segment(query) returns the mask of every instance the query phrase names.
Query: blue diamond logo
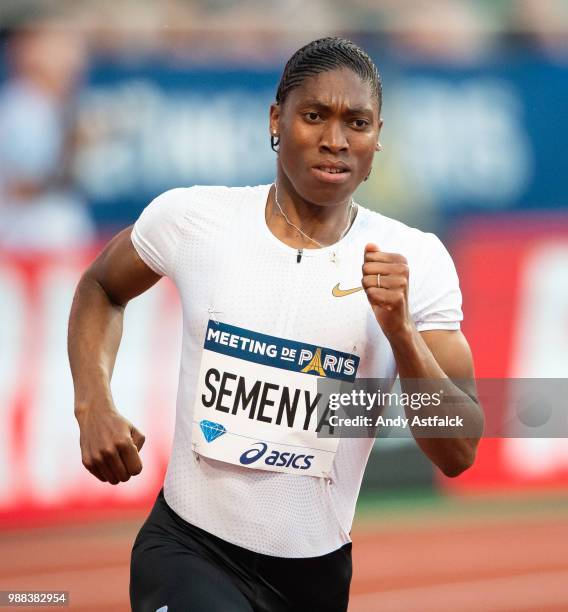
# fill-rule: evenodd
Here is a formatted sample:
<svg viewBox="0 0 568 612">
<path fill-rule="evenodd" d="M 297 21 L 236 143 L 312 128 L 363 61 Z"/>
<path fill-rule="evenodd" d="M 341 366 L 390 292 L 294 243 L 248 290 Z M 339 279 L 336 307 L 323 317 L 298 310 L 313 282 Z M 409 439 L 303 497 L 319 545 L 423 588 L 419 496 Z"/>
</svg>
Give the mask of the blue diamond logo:
<svg viewBox="0 0 568 612">
<path fill-rule="evenodd" d="M 207 420 L 200 420 L 200 426 L 202 431 L 205 438 L 209 443 L 213 441 L 217 438 L 226 433 L 225 427 L 221 424 L 217 423 Z"/>
</svg>

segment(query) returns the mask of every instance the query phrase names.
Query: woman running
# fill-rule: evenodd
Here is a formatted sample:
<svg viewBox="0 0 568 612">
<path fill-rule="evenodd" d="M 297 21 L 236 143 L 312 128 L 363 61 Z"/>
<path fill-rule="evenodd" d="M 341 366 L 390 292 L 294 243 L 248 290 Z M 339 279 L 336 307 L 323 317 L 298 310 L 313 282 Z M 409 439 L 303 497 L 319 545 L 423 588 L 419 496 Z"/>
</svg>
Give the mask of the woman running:
<svg viewBox="0 0 568 612">
<path fill-rule="evenodd" d="M 450 436 L 414 435 L 426 456 L 448 476 L 456 476 L 472 465 L 484 421 L 473 389 L 459 390 L 449 379 L 473 380 L 472 357 L 460 329 L 461 299 L 456 269 L 439 239 L 367 209 L 353 200 L 353 192 L 367 178 L 380 145 L 382 88 L 377 69 L 367 54 L 354 43 L 335 37 L 315 41 L 298 50 L 286 64 L 270 113 L 269 137 L 277 158 L 274 184 L 239 188 L 197 186 L 170 190 L 153 200 L 134 225 L 118 234 L 84 274 L 77 288 L 70 319 L 69 350 L 76 395 L 75 412 L 80 426 L 82 458 L 86 468 L 102 481 L 117 485 L 142 471 L 139 452 L 145 437 L 116 410 L 110 391 L 110 380 L 120 340 L 125 305 L 165 276 L 171 277 L 181 297 L 184 325 L 175 435 L 164 487 L 137 538 L 132 553 L 130 594 L 133 611 L 346 611 L 352 570 L 350 532 L 362 477 L 374 439 L 320 435 L 330 424 L 318 385 L 324 378 L 346 384 L 360 378 L 427 379 L 452 390 L 453 400 L 421 405 L 420 417 L 468 422 L 467 436 L 454 427 Z"/>
</svg>

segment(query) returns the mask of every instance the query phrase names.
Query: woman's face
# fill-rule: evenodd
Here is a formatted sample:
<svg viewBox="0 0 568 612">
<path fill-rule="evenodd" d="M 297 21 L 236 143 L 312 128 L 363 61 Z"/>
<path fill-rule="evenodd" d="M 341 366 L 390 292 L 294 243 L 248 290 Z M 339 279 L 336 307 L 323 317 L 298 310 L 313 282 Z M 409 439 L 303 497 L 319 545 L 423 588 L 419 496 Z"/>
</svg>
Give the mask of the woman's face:
<svg viewBox="0 0 568 612">
<path fill-rule="evenodd" d="M 306 78 L 300 86 L 291 90 L 282 105 L 272 105 L 270 113 L 270 130 L 280 136 L 279 166 L 298 195 L 310 203 L 322 205 L 333 205 L 347 200 L 370 171 L 382 124 L 379 114 L 378 101 L 371 91 L 371 86 L 350 69 L 341 68 Z"/>
</svg>

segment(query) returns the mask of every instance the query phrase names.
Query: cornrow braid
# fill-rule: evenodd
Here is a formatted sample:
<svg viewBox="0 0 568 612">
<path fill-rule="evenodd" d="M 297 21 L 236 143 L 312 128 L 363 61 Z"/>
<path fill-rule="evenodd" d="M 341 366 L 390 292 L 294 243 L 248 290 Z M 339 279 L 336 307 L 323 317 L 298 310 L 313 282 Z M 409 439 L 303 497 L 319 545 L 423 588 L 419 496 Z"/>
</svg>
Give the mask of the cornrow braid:
<svg viewBox="0 0 568 612">
<path fill-rule="evenodd" d="M 358 75 L 364 82 L 368 82 L 377 101 L 380 110 L 382 103 L 382 85 L 380 76 L 374 63 L 367 53 L 354 43 L 341 37 L 326 37 L 309 43 L 294 53 L 285 66 L 276 94 L 276 103 L 282 104 L 291 90 L 299 86 L 306 78 L 324 72 L 345 67 L 350 69 Z"/>
</svg>

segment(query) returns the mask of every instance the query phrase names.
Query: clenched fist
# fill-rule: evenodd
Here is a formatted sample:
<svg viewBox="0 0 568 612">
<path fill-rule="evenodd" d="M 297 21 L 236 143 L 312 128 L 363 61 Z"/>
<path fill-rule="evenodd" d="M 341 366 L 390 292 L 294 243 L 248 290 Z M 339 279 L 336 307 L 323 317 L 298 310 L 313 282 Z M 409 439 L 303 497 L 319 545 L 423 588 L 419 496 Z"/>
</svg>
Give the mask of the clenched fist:
<svg viewBox="0 0 568 612">
<path fill-rule="evenodd" d="M 131 476 L 139 474 L 142 469 L 142 463 L 139 452 L 144 443 L 145 437 L 126 419 L 119 414 L 112 406 L 76 411 L 76 416 L 80 429 L 80 444 L 83 464 L 87 470 L 103 482 L 108 482 L 114 485 L 129 480 Z"/>
<path fill-rule="evenodd" d="M 406 258 L 399 254 L 382 252 L 375 244 L 367 244 L 365 248 L 364 261 L 362 268 L 362 285 L 377 320 L 386 337 L 390 338 L 397 334 L 410 331 L 413 325 L 408 306 L 409 269 Z"/>
</svg>

